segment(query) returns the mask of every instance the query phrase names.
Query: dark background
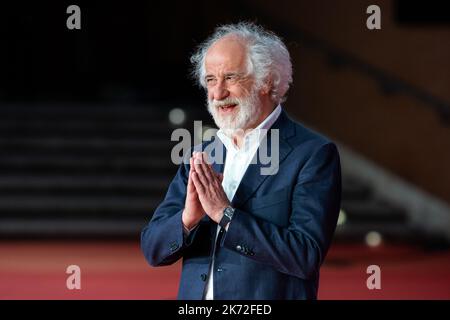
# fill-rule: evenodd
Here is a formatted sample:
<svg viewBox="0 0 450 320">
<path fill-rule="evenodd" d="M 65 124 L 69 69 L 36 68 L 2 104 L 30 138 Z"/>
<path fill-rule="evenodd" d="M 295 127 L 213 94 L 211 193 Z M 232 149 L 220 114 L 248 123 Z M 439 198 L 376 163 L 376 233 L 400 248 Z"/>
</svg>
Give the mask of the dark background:
<svg viewBox="0 0 450 320">
<path fill-rule="evenodd" d="M 190 54 L 218 25 L 246 20 L 260 24 L 283 37 L 291 54 L 294 71 L 294 82 L 283 106 L 292 117 L 336 142 L 341 154 L 343 169 L 343 203 L 334 243 L 325 266 L 323 298 L 449 298 L 450 183 L 450 12 L 443 1 L 370 0 L 312 1 L 265 1 L 249 0 L 220 2 L 202 1 L 7 1 L 0 5 L 0 298 L 74 298 L 60 287 L 59 270 L 68 264 L 77 263 L 89 269 L 98 289 L 85 290 L 78 298 L 174 298 L 180 264 L 149 274 L 138 248 L 139 234 L 162 199 L 177 168 L 170 160 L 172 130 L 183 126 L 192 132 L 194 119 L 214 126 L 204 106 L 205 94 L 190 76 Z M 388 274 L 387 289 L 379 293 L 368 292 L 365 286 L 365 266 L 379 263 Z M 381 30 L 368 30 L 366 8 L 373 3 L 381 7 Z M 81 30 L 68 30 L 66 9 L 71 3 L 81 7 Z M 183 113 L 184 121 L 174 124 L 169 118 L 174 108 Z M 30 281 L 43 288 L 36 291 L 26 289 Z M 151 284 L 148 292 L 144 279 Z"/>
<path fill-rule="evenodd" d="M 2 48 L 0 98 L 4 101 L 27 101 L 34 102 L 43 100 L 106 101 L 125 99 L 138 102 L 166 99 L 175 89 L 178 97 L 198 99 L 200 92 L 192 85 L 188 74 L 190 66 L 189 59 L 195 48 L 217 25 L 245 20 L 262 24 L 298 45 L 300 39 L 295 39 L 295 32 L 286 33 L 286 27 L 276 13 L 272 16 L 263 10 L 264 5 L 256 6 L 250 1 L 227 1 L 226 6 L 200 0 L 191 2 L 179 1 L 76 1 L 82 12 L 82 30 L 67 30 L 66 25 L 66 9 L 73 1 L 47 1 L 11 1 L 1 5 L 1 22 Z M 450 18 L 444 1 L 397 1 L 390 3 L 394 12 L 394 23 L 400 26 L 429 28 L 441 25 L 448 26 Z M 300 10 L 295 2 L 291 2 L 293 11 Z M 262 18 L 260 12 L 264 12 L 266 16 Z"/>
</svg>

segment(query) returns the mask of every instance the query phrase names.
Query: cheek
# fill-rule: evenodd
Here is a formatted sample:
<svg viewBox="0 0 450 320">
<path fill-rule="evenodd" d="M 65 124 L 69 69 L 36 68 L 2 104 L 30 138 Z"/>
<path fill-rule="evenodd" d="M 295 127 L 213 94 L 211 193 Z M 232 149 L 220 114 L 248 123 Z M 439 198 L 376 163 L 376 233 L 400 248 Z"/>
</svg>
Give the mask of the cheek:
<svg viewBox="0 0 450 320">
<path fill-rule="evenodd" d="M 241 87 L 233 87 L 235 88 L 230 88 L 229 92 L 229 96 L 233 98 L 244 98 L 246 94 L 245 95 L 245 90 Z"/>
<path fill-rule="evenodd" d="M 250 84 L 246 83 L 241 83 L 243 84 L 238 84 L 234 86 L 230 89 L 230 93 L 235 97 L 239 98 L 243 98 L 247 97 L 250 93 L 251 92 L 251 88 Z"/>
<path fill-rule="evenodd" d="M 213 93 L 211 91 L 207 91 L 207 97 L 208 101 L 212 101 L 213 97 Z"/>
</svg>

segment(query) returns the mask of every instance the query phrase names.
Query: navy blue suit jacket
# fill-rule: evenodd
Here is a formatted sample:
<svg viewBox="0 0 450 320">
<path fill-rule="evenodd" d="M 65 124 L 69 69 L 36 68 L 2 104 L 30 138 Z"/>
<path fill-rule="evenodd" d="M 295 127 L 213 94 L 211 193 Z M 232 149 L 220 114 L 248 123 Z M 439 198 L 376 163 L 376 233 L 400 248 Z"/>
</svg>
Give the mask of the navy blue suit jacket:
<svg viewBox="0 0 450 320">
<path fill-rule="evenodd" d="M 228 230 L 221 235 L 216 247 L 214 277 L 214 299 L 317 299 L 320 266 L 324 260 L 334 232 L 340 207 L 341 191 L 341 180 L 339 156 L 336 146 L 324 137 L 291 120 L 284 111 L 271 128 L 279 130 L 279 171 L 274 175 L 261 175 L 261 163 L 250 164 L 232 201 L 232 205 L 236 210 Z M 178 295 L 178 299 L 202 299 L 211 262 L 217 225 L 206 215 L 188 237 L 184 237 L 181 217 L 185 201 L 189 164 L 182 164 L 172 182 L 164 199 L 155 212 L 150 222 L 141 232 L 141 248 L 148 262 L 153 266 L 169 265 L 183 258 L 182 271 Z M 214 170 L 223 172 L 223 165 L 213 164 Z M 269 131 L 267 138 L 269 147 L 272 135 Z M 208 143 L 221 143 L 219 138 Z"/>
</svg>

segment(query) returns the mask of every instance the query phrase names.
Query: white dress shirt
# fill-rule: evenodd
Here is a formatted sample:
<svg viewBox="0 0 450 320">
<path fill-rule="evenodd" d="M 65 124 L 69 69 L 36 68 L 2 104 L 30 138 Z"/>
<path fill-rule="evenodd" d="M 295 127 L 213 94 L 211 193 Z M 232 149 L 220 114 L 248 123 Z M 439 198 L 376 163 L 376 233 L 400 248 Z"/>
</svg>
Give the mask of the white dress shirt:
<svg viewBox="0 0 450 320">
<path fill-rule="evenodd" d="M 222 185 L 229 200 L 231 202 L 240 183 L 259 146 L 261 141 L 273 124 L 278 118 L 282 110 L 279 104 L 267 118 L 256 127 L 256 128 L 245 135 L 240 149 L 233 143 L 232 139 L 221 130 L 217 131 L 217 135 L 224 145 L 226 149 L 226 157 L 223 175 Z M 215 253 L 213 253 L 213 259 L 209 273 L 208 281 L 206 285 L 205 300 L 213 300 L 213 283 L 214 257 Z M 217 226 L 216 241 L 220 230 L 220 226 Z"/>
</svg>

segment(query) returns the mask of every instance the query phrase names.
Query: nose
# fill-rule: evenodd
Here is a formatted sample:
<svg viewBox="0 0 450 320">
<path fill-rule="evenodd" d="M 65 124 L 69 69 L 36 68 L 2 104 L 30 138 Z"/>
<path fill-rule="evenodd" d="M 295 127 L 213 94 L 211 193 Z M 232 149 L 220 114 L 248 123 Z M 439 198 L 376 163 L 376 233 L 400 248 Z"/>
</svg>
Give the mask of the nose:
<svg viewBox="0 0 450 320">
<path fill-rule="evenodd" d="M 222 81 L 218 81 L 216 85 L 211 89 L 210 90 L 211 98 L 215 100 L 222 100 L 228 97 L 229 96 L 229 92 L 224 82 Z"/>
</svg>

